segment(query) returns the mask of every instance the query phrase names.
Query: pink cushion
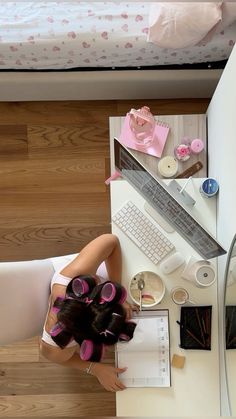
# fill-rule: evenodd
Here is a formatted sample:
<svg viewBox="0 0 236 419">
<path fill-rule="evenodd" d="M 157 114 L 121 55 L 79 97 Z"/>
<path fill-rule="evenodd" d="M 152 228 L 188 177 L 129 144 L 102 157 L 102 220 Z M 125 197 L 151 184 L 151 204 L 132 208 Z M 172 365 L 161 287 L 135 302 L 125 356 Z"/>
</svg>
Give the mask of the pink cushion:
<svg viewBox="0 0 236 419">
<path fill-rule="evenodd" d="M 150 6 L 149 21 L 149 28 L 148 41 L 154 43 L 160 47 L 165 48 L 173 48 L 173 49 L 189 47 L 195 45 L 201 41 L 216 24 L 222 20 L 221 2 L 200 2 L 196 3 L 184 2 L 169 2 L 165 3 L 159 2 L 158 3 L 154 3 Z"/>
<path fill-rule="evenodd" d="M 220 33 L 221 32 L 226 28 L 236 21 L 236 3 L 234 2 L 223 2 L 222 7 L 221 5 L 222 14 L 222 18 L 208 33 L 198 44 L 199 45 L 205 45 L 212 40 L 213 36 Z"/>
<path fill-rule="evenodd" d="M 231 2 L 225 1 L 222 5 L 222 19 L 217 25 L 216 29 L 216 33 L 218 33 L 220 32 L 233 23 L 236 19 L 236 4 L 235 2 Z"/>
</svg>

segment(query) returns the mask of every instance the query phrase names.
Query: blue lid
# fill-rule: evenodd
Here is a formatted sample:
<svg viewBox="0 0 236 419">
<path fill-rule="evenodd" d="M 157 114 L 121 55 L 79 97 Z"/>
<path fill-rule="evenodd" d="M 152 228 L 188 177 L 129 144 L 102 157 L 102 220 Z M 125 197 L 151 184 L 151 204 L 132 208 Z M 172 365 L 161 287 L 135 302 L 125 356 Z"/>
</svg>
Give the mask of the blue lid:
<svg viewBox="0 0 236 419">
<path fill-rule="evenodd" d="M 211 178 L 206 178 L 208 179 L 204 180 L 201 186 L 202 191 L 207 195 L 215 195 L 218 191 L 219 187 L 218 183 L 215 179 Z"/>
</svg>

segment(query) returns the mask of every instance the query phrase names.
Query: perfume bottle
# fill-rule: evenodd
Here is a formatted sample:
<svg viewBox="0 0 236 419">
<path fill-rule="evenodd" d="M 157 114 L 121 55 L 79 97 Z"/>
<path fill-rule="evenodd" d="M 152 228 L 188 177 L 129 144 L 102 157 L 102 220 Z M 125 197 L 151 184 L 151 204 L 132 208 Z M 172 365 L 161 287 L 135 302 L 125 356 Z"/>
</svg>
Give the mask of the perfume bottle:
<svg viewBox="0 0 236 419">
<path fill-rule="evenodd" d="M 156 123 L 156 121 L 150 110 L 148 106 L 144 106 L 137 110 L 132 108 L 128 114 L 130 117 L 130 128 L 134 135 L 135 144 L 141 148 L 145 148 L 149 147 L 152 143 L 154 138 L 154 134 Z"/>
</svg>

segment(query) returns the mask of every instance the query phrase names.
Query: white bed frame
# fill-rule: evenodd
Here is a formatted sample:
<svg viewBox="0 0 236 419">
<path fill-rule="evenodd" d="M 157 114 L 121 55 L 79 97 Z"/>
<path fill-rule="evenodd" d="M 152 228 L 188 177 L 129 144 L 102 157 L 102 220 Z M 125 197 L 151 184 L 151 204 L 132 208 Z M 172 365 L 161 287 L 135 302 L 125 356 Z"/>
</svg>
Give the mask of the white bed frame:
<svg viewBox="0 0 236 419">
<path fill-rule="evenodd" d="M 131 99 L 158 99 L 191 98 L 207 98 L 212 96 L 223 70 L 214 70 L 142 70 L 100 71 L 44 72 L 18 72 L 10 71 L 0 73 L 0 101 L 30 101 L 65 100 L 108 100 Z"/>
</svg>

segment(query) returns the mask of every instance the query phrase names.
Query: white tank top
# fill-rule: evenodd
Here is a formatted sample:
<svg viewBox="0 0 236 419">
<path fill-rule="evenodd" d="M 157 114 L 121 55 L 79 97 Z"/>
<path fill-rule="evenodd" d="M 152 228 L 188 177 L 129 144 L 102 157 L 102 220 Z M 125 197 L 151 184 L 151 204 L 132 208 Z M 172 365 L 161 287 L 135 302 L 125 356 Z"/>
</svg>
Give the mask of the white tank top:
<svg viewBox="0 0 236 419">
<path fill-rule="evenodd" d="M 66 287 L 71 280 L 72 278 L 67 277 L 57 272 L 53 275 L 53 277 L 51 281 L 51 291 L 54 284 L 58 284 L 62 285 Z M 42 340 L 48 344 L 52 346 L 58 347 L 58 345 L 54 341 L 50 335 L 46 330 L 45 327 L 45 323 L 44 325 L 42 337 Z M 72 347 L 79 344 L 74 340 L 73 340 L 65 347 Z"/>
</svg>

